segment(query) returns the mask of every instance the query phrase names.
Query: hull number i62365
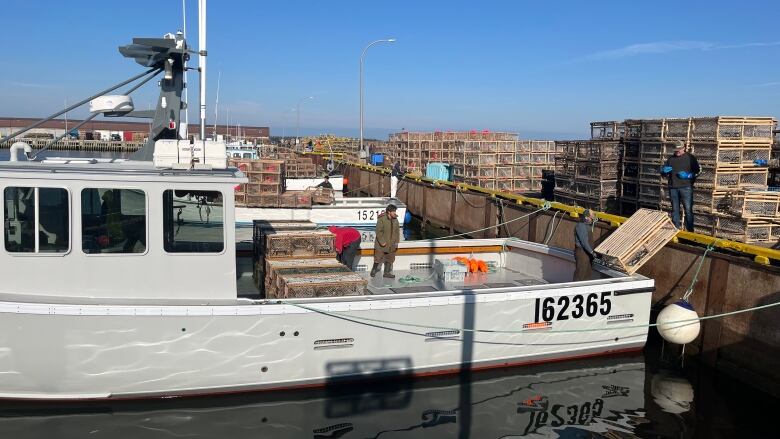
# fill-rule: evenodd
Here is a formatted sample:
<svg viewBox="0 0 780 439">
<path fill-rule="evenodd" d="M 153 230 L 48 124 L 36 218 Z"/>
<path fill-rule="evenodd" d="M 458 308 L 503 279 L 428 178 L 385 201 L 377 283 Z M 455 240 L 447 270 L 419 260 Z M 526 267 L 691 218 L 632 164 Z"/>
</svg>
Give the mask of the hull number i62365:
<svg viewBox="0 0 780 439">
<path fill-rule="evenodd" d="M 381 213 L 384 212 L 381 210 L 357 210 L 358 217 L 358 221 L 376 221 Z"/>
<path fill-rule="evenodd" d="M 611 310 L 611 300 L 612 292 L 604 292 L 600 293 L 592 293 L 585 295 L 579 295 L 541 298 L 536 298 L 535 303 L 535 322 L 575 319 L 583 317 L 593 317 L 597 315 L 608 315 Z"/>
</svg>

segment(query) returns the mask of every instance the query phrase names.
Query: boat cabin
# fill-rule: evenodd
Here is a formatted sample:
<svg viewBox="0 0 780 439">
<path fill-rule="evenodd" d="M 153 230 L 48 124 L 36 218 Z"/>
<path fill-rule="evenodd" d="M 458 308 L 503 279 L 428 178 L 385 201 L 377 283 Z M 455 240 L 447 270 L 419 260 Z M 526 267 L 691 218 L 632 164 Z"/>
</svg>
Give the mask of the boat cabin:
<svg viewBox="0 0 780 439">
<path fill-rule="evenodd" d="M 236 298 L 234 203 L 233 188 L 247 180 L 237 169 L 162 169 L 141 161 L 51 159 L 42 161 L 0 162 L 0 192 L 3 198 L 4 232 L 0 261 L 5 276 L 4 292 L 18 295 L 74 298 L 161 301 L 202 299 L 211 301 Z"/>
</svg>

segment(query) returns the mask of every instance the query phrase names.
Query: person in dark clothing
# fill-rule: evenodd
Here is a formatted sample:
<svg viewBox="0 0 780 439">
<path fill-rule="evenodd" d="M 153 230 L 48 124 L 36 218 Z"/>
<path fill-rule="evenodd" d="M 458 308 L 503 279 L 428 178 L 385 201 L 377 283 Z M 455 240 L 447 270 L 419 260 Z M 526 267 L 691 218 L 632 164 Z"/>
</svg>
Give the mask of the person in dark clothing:
<svg viewBox="0 0 780 439">
<path fill-rule="evenodd" d="M 354 271 L 355 267 L 354 262 L 360 247 L 361 239 L 361 235 L 359 231 L 350 227 L 343 227 L 329 226 L 328 230 L 335 235 L 335 248 L 338 260 L 349 268 L 349 269 Z"/>
<path fill-rule="evenodd" d="M 596 217 L 594 213 L 589 209 L 585 209 L 580 220 L 576 225 L 574 230 L 575 252 L 574 250 L 575 264 L 575 269 L 573 281 L 579 281 L 590 280 L 592 271 L 592 263 L 595 257 L 595 253 L 590 243 L 592 238 L 592 226 Z"/>
<path fill-rule="evenodd" d="M 672 213 L 672 221 L 679 230 L 681 227 L 680 210 L 680 204 L 682 203 L 685 216 L 684 220 L 685 224 L 685 229 L 691 233 L 694 229 L 693 196 L 693 185 L 701 170 L 697 159 L 692 154 L 685 152 L 685 144 L 681 141 L 676 141 L 674 148 L 674 154 L 667 159 L 664 165 L 661 169 L 661 174 L 668 177 L 669 191 L 673 210 Z"/>
<path fill-rule="evenodd" d="M 329 182 L 329 176 L 327 175 L 324 176 L 324 181 L 323 181 L 316 186 L 318 188 L 333 189 L 333 185 Z"/>
<path fill-rule="evenodd" d="M 390 197 L 396 197 L 399 178 L 403 178 L 404 174 L 400 162 L 396 161 L 393 166 L 391 172 L 391 182 Z"/>
<path fill-rule="evenodd" d="M 381 263 L 384 263 L 384 270 L 383 277 L 388 278 L 396 278 L 392 271 L 400 237 L 400 226 L 397 217 L 397 208 L 394 204 L 389 204 L 384 212 L 380 214 L 377 221 L 374 250 L 374 263 L 370 273 L 373 278 L 379 271 Z"/>
</svg>

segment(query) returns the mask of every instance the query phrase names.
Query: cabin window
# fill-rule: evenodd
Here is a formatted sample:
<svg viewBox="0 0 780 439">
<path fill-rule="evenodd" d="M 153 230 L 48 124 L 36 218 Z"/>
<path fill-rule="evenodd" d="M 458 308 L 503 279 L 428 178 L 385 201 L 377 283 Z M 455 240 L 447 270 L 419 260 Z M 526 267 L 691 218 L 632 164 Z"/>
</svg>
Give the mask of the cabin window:
<svg viewBox="0 0 780 439">
<path fill-rule="evenodd" d="M 167 253 L 218 253 L 224 251 L 224 207 L 222 193 L 217 191 L 185 190 L 166 190 L 163 194 L 164 230 L 164 248 Z"/>
<path fill-rule="evenodd" d="M 252 154 L 250 153 L 244 153 L 243 156 L 244 159 L 250 159 L 252 158 Z"/>
<path fill-rule="evenodd" d="M 69 193 L 63 188 L 7 187 L 4 191 L 5 248 L 9 252 L 20 253 L 66 253 L 69 249 L 69 232 L 70 228 L 69 205 Z"/>
<path fill-rule="evenodd" d="M 146 249 L 146 196 L 143 191 L 134 189 L 98 188 L 86 188 L 81 191 L 82 249 L 87 254 L 131 254 L 144 253 Z"/>
</svg>

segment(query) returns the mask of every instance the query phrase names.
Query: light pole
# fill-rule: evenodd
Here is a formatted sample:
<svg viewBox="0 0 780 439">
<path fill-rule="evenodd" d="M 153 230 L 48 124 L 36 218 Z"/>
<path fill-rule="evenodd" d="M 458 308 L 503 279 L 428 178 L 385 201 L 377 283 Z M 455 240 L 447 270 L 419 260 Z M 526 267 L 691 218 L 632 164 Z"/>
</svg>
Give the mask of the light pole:
<svg viewBox="0 0 780 439">
<path fill-rule="evenodd" d="M 308 99 L 312 99 L 315 97 L 311 96 L 307 96 L 300 99 L 297 105 L 296 116 L 297 116 L 296 131 L 296 135 L 295 144 L 298 145 L 299 143 L 299 138 L 300 116 L 300 107 L 302 102 Z"/>
<path fill-rule="evenodd" d="M 360 89 L 360 134 L 359 143 L 360 153 L 363 158 L 368 158 L 367 151 L 364 151 L 363 138 L 363 129 L 364 113 L 363 109 L 364 105 L 363 92 L 363 64 L 365 55 L 367 50 L 374 45 L 380 43 L 392 43 L 396 41 L 395 37 L 387 39 L 382 39 L 374 41 L 367 45 L 362 51 L 360 59 L 360 71 L 359 75 Z"/>
</svg>

